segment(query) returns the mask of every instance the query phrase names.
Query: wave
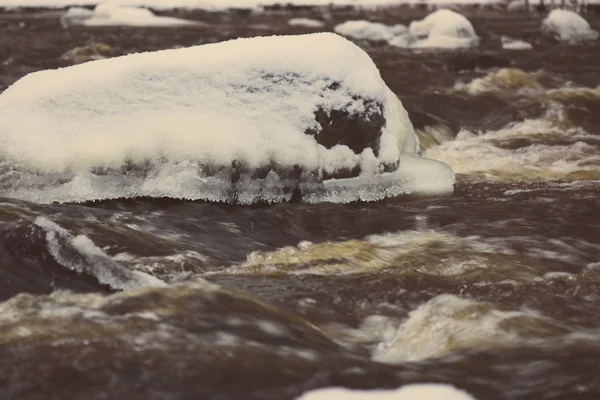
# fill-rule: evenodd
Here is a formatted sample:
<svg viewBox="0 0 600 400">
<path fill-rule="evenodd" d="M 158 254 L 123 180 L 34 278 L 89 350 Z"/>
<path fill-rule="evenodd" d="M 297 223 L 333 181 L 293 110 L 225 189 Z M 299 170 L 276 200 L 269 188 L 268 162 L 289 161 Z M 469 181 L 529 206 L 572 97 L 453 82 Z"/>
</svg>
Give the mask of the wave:
<svg viewBox="0 0 600 400">
<path fill-rule="evenodd" d="M 147 286 L 163 286 L 167 284 L 152 276 L 138 271 L 130 270 L 120 265 L 98 247 L 86 235 L 73 236 L 66 230 L 45 217 L 38 217 L 34 223 L 46 232 L 45 237 L 48 249 L 53 258 L 61 265 L 79 273 L 86 273 L 96 278 L 102 284 L 109 285 L 112 289 L 124 290 Z"/>
<path fill-rule="evenodd" d="M 475 96 L 488 93 L 492 93 L 504 98 L 513 100 L 517 97 L 524 97 L 544 103 L 553 101 L 592 100 L 600 100 L 600 87 L 591 88 L 574 85 L 570 82 L 564 82 L 552 76 L 548 76 L 540 72 L 532 73 L 516 68 L 501 68 L 474 79 L 467 83 L 460 81 L 456 83 L 453 89 L 454 92 L 463 92 Z"/>
<path fill-rule="evenodd" d="M 527 284 L 540 279 L 547 273 L 549 268 L 554 272 L 561 273 L 579 268 L 595 258 L 600 246 L 577 238 L 564 237 L 560 240 L 548 241 L 547 236 L 513 234 L 508 237 L 496 236 L 485 237 L 476 235 L 461 236 L 446 230 L 434 230 L 422 226 L 415 230 L 406 230 L 393 233 L 369 235 L 362 240 L 332 241 L 316 243 L 304 240 L 296 246 L 286 246 L 273 251 L 252 251 L 243 263 L 216 270 L 205 272 L 203 276 L 328 276 L 338 276 L 379 273 L 383 271 L 394 276 L 412 276 L 423 275 L 442 278 L 463 283 L 497 283 L 509 281 L 515 285 Z M 507 219 L 501 224 L 518 225 L 518 219 Z M 419 218 L 416 225 L 426 225 L 425 218 Z"/>
</svg>

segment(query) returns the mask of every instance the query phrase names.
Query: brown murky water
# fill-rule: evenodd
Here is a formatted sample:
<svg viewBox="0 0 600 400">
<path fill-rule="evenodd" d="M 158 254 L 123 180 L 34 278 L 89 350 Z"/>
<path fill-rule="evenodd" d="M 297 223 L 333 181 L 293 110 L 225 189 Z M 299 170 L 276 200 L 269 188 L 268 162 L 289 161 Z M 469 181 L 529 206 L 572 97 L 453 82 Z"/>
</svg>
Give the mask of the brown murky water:
<svg viewBox="0 0 600 400">
<path fill-rule="evenodd" d="M 480 48 L 456 52 L 415 52 L 367 42 L 357 43 L 372 56 L 390 88 L 401 98 L 422 138 L 424 156 L 444 161 L 458 174 L 454 195 L 440 198 L 396 198 L 374 203 L 332 204 L 282 204 L 246 207 L 162 199 L 117 200 L 84 204 L 37 204 L 3 198 L 0 206 L 0 392 L 2 399 L 209 399 L 292 399 L 313 388 L 338 385 L 357 388 L 390 388 L 413 382 L 446 382 L 466 390 L 478 399 L 592 399 L 600 397 L 600 152 L 600 89 L 600 44 L 558 45 L 544 41 L 537 32 L 542 17 L 484 11 L 467 13 L 482 41 Z M 0 91 L 29 72 L 72 64 L 61 56 L 68 50 L 90 44 L 107 44 L 95 51 L 104 56 L 201 44 L 238 37 L 315 31 L 286 26 L 290 15 L 323 18 L 329 31 L 337 22 L 360 18 L 402 24 L 423 16 L 423 11 L 309 10 L 217 13 L 197 12 L 179 15 L 207 22 L 199 27 L 175 29 L 110 28 L 61 28 L 58 12 L 5 13 L 0 15 Z M 499 38 L 504 35 L 532 42 L 534 51 L 502 51 Z M 588 15 L 591 25 L 599 28 L 600 21 Z"/>
</svg>

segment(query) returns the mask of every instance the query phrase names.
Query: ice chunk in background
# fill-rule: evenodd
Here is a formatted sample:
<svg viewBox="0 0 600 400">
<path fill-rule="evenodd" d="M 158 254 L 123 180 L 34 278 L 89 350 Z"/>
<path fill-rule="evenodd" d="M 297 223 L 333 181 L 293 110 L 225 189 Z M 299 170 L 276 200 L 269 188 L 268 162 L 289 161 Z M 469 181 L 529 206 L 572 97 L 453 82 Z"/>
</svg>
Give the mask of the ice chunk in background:
<svg viewBox="0 0 600 400">
<path fill-rule="evenodd" d="M 93 26 L 170 26 L 197 25 L 199 22 L 169 17 L 156 16 L 149 10 L 142 8 L 124 6 L 110 3 L 103 3 L 96 6 L 93 11 L 83 8 L 75 7 L 68 10 L 61 18 L 61 24 L 65 27 L 74 25 Z"/>
<path fill-rule="evenodd" d="M 389 26 L 382 23 L 372 22 L 364 20 L 350 20 L 334 26 L 334 31 L 343 36 L 358 40 L 381 41 L 387 42 L 398 36 L 403 35 L 407 33 L 407 29 L 404 25 L 398 24 L 393 26 Z"/>
<path fill-rule="evenodd" d="M 393 390 L 375 389 L 377 390 L 356 390 L 341 388 L 329 388 L 319 389 L 306 393 L 296 400 L 475 400 L 471 395 L 450 385 L 442 384 L 426 383 L 428 384 L 412 384 L 403 386 L 399 389 Z"/>
<path fill-rule="evenodd" d="M 288 25 L 291 26 L 295 27 L 316 28 L 320 28 L 324 27 L 325 24 L 321 21 L 313 19 L 307 18 L 293 18 L 288 20 Z"/>
<path fill-rule="evenodd" d="M 0 95 L 0 161 L 1 195 L 40 202 L 64 202 L 145 196 L 212 200 L 245 203 L 289 200 L 292 189 L 302 186 L 311 202 L 320 201 L 315 195 L 324 189 L 322 183 L 331 182 L 336 188 L 334 197 L 326 187 L 322 200 L 343 202 L 361 200 L 365 181 L 369 190 L 368 201 L 403 193 L 421 193 L 432 185 L 424 176 L 433 177 L 436 193 L 453 191 L 454 176 L 448 167 L 438 162 L 419 160 L 418 166 L 407 157 L 405 175 L 403 154 L 416 155 L 420 146 L 406 111 L 397 97 L 384 83 L 374 63 L 364 51 L 344 38 L 330 32 L 310 35 L 250 38 L 189 48 L 136 54 L 27 75 Z M 369 177 L 378 177 L 387 184 L 375 190 Z M 410 175 L 415 171 L 426 171 L 423 177 Z M 348 189 L 340 195 L 340 187 Z"/>
<path fill-rule="evenodd" d="M 543 34 L 563 42 L 575 43 L 578 42 L 597 39 L 599 34 L 598 31 L 592 29 L 587 21 L 578 14 L 572 11 L 560 9 L 556 9 L 551 11 L 542 23 L 541 29 Z"/>
<path fill-rule="evenodd" d="M 467 48 L 479 45 L 479 38 L 476 34 L 472 25 L 468 19 L 460 14 L 448 9 L 440 9 L 430 14 L 423 19 L 411 22 L 408 29 L 408 36 L 397 36 L 388 42 L 393 46 L 419 49 L 428 48 L 450 49 Z"/>
<path fill-rule="evenodd" d="M 66 28 L 73 25 L 83 25 L 85 21 L 93 17 L 95 12 L 86 8 L 78 7 L 71 7 L 60 17 L 60 21 L 63 28 Z"/>
<path fill-rule="evenodd" d="M 506 50 L 529 50 L 533 48 L 531 44 L 527 42 L 511 38 L 506 36 L 502 36 L 501 38 L 502 48 Z"/>
</svg>

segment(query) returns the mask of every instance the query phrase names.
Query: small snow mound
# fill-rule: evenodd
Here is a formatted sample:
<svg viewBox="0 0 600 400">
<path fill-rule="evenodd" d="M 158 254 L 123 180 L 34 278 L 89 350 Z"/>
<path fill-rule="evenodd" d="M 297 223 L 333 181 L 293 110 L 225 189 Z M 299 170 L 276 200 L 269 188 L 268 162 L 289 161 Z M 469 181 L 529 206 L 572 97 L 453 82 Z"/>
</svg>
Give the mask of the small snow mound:
<svg viewBox="0 0 600 400">
<path fill-rule="evenodd" d="M 121 6 L 117 4 L 104 3 L 97 5 L 93 11 L 84 8 L 74 7 L 69 9 L 61 18 L 61 24 L 65 27 L 76 25 L 91 26 L 170 26 L 197 25 L 195 21 L 185 20 L 176 18 L 155 16 L 151 11 L 143 8 Z"/>
<path fill-rule="evenodd" d="M 450 385 L 429 383 L 427 384 L 412 384 L 403 386 L 395 390 L 354 390 L 342 388 L 331 388 L 319 389 L 306 393 L 296 400 L 475 400 L 471 395 Z"/>
<path fill-rule="evenodd" d="M 377 200 L 402 193 L 421 193 L 432 189 L 453 192 L 453 176 L 446 166 L 429 160 L 406 158 L 419 150 L 418 139 L 401 101 L 386 85 L 370 56 L 351 42 L 331 32 L 310 35 L 258 37 L 180 49 L 135 54 L 29 74 L 0 94 L 0 175 L 3 179 L 0 195 L 40 202 L 77 202 L 111 198 L 162 197 L 242 203 L 287 201 L 300 191 L 308 202 L 333 201 Z"/>
<path fill-rule="evenodd" d="M 398 47 L 421 48 L 443 48 L 447 49 L 466 48 L 479 45 L 479 38 L 476 34 L 472 25 L 468 19 L 462 15 L 448 9 L 440 9 L 430 14 L 422 20 L 418 21 L 413 21 L 410 25 L 408 31 L 408 40 L 403 37 L 390 42 L 390 44 Z"/>
<path fill-rule="evenodd" d="M 576 13 L 572 11 L 560 9 L 556 9 L 551 11 L 547 18 L 542 23 L 541 29 L 543 34 L 557 40 L 564 42 L 573 43 L 597 39 L 599 35 L 598 31 L 592 29 L 586 20 Z"/>
<path fill-rule="evenodd" d="M 321 21 L 313 19 L 307 18 L 293 18 L 289 20 L 288 21 L 288 25 L 294 27 L 316 28 L 320 28 L 324 27 L 325 24 Z"/>
<path fill-rule="evenodd" d="M 335 26 L 334 31 L 343 36 L 358 40 L 380 41 L 387 42 L 393 39 L 394 37 L 406 34 L 407 29 L 404 25 L 398 24 L 393 26 L 389 26 L 381 23 L 372 22 L 364 20 L 350 20 Z"/>
<path fill-rule="evenodd" d="M 503 36 L 501 37 L 502 47 L 502 48 L 506 50 L 529 50 L 533 48 L 531 44 L 527 42 L 510 38 L 511 37 Z"/>
</svg>

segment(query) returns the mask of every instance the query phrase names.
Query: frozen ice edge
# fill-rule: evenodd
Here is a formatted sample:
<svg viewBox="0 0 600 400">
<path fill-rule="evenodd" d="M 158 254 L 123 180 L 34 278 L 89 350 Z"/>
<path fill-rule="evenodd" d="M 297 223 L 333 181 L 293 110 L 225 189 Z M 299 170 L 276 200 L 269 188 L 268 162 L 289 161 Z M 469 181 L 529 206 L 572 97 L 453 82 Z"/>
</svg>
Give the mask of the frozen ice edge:
<svg viewBox="0 0 600 400">
<path fill-rule="evenodd" d="M 193 201 L 205 201 L 211 203 L 233 204 L 245 206 L 263 203 L 271 204 L 294 201 L 294 197 L 299 193 L 297 200 L 308 204 L 327 203 L 345 204 L 355 202 L 374 202 L 405 195 L 426 197 L 452 195 L 454 191 L 455 177 L 451 169 L 441 162 L 414 157 L 410 170 L 427 165 L 432 179 L 425 181 L 421 181 L 422 176 L 406 175 L 406 169 L 369 176 L 361 176 L 352 178 L 327 180 L 320 183 L 311 183 L 305 182 L 298 185 L 297 190 L 285 190 L 281 187 L 257 188 L 262 182 L 254 181 L 251 185 L 235 187 L 227 182 L 212 178 L 204 178 L 203 187 L 191 193 L 189 189 L 177 192 L 158 190 L 118 195 L 106 196 L 100 187 L 95 195 L 73 196 L 64 195 L 47 197 L 41 193 L 25 190 L 19 190 L 9 196 L 43 204 L 58 203 L 83 203 L 112 200 L 149 198 L 156 199 L 164 198 Z M 46 188 L 51 192 L 61 188 Z"/>
<path fill-rule="evenodd" d="M 444 163 L 429 159 L 425 159 L 406 154 L 404 154 L 399 168 L 397 171 L 370 176 L 362 176 L 344 179 L 333 179 L 323 182 L 323 190 L 303 193 L 302 200 L 308 203 L 330 202 L 335 203 L 348 203 L 357 201 L 372 202 L 403 195 L 424 196 L 452 195 L 454 191 L 455 176 L 452 170 Z"/>
</svg>

